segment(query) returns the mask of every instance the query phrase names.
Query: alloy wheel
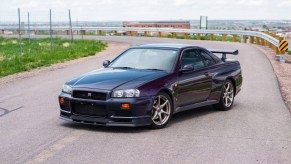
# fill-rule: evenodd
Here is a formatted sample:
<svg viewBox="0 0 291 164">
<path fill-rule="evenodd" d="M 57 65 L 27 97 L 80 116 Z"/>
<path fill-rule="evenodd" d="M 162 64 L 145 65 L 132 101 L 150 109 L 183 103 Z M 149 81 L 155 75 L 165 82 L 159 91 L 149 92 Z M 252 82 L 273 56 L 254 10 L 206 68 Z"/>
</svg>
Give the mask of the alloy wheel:
<svg viewBox="0 0 291 164">
<path fill-rule="evenodd" d="M 232 105 L 234 98 L 234 89 L 232 84 L 229 80 L 224 86 L 223 98 L 223 102 L 226 107 L 230 107 Z"/>
<path fill-rule="evenodd" d="M 169 119 L 171 115 L 171 105 L 170 101 L 166 96 L 162 95 L 159 95 L 155 98 L 152 110 L 152 120 L 154 124 L 161 126 L 165 124 L 166 124 Z"/>
</svg>

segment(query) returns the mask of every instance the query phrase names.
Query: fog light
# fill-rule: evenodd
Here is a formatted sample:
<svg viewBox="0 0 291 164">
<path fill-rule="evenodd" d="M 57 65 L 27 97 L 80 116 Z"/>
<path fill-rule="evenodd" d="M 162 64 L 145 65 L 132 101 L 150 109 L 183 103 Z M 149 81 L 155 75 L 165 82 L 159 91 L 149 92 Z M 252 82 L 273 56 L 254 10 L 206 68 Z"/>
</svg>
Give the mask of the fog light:
<svg viewBox="0 0 291 164">
<path fill-rule="evenodd" d="M 59 99 L 60 103 L 64 103 L 65 101 L 66 100 L 62 97 Z"/>
<path fill-rule="evenodd" d="M 125 103 L 121 104 L 121 109 L 130 109 L 130 104 L 128 103 Z"/>
</svg>

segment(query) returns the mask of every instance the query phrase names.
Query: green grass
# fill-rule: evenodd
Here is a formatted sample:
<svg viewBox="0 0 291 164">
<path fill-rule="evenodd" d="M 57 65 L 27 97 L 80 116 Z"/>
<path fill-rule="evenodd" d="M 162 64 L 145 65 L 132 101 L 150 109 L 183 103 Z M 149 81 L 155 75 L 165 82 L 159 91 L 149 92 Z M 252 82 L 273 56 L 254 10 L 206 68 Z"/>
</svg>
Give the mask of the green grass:
<svg viewBox="0 0 291 164">
<path fill-rule="evenodd" d="M 288 54 L 291 55 L 291 51 L 288 51 Z"/>
<path fill-rule="evenodd" d="M 98 52 L 104 50 L 107 45 L 106 43 L 100 41 L 88 40 L 76 40 L 72 43 L 67 39 L 53 38 L 53 47 L 50 51 L 50 39 L 31 39 L 30 44 L 28 43 L 28 39 L 23 39 L 22 42 L 23 54 L 21 57 L 19 54 L 19 40 L 15 38 L 8 39 L 6 38 L 0 37 L 0 78 L 8 75 L 20 72 L 26 71 L 43 66 L 47 66 L 51 65 L 55 63 L 63 62 L 83 57 L 95 55 L 97 51 Z"/>
</svg>

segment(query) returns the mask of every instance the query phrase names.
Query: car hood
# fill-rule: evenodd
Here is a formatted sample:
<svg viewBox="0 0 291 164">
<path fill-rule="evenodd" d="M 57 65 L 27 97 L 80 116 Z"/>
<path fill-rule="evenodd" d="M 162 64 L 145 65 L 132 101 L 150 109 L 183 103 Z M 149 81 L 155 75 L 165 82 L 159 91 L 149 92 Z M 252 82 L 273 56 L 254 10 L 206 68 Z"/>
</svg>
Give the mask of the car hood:
<svg viewBox="0 0 291 164">
<path fill-rule="evenodd" d="M 128 69 L 122 69 L 104 68 L 100 68 L 102 69 L 95 70 L 93 71 L 78 77 L 66 83 L 74 88 L 89 88 L 93 89 L 112 90 L 118 87 L 118 88 L 122 88 L 122 86 L 130 82 L 130 85 L 126 85 L 126 86 L 127 87 L 122 89 L 136 88 L 142 84 L 160 77 L 167 75 L 168 73 L 164 71 L 150 71 L 146 70 Z"/>
</svg>

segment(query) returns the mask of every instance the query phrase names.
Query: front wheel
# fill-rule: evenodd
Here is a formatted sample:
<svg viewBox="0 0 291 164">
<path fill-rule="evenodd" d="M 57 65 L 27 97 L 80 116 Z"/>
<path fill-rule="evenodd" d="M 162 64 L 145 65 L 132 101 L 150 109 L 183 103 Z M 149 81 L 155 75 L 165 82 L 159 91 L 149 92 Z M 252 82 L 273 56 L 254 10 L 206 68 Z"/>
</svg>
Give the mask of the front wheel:
<svg viewBox="0 0 291 164">
<path fill-rule="evenodd" d="M 168 122 L 170 121 L 172 114 L 172 103 L 171 99 L 167 93 L 161 92 L 154 98 L 153 106 L 151 112 L 152 127 L 158 129 L 165 127 Z"/>
<path fill-rule="evenodd" d="M 232 106 L 234 101 L 234 87 L 233 83 L 229 80 L 226 80 L 223 86 L 221 96 L 220 101 L 219 103 L 214 105 L 215 108 L 219 110 L 227 111 L 227 110 L 231 109 Z"/>
</svg>

